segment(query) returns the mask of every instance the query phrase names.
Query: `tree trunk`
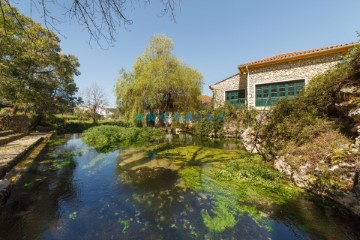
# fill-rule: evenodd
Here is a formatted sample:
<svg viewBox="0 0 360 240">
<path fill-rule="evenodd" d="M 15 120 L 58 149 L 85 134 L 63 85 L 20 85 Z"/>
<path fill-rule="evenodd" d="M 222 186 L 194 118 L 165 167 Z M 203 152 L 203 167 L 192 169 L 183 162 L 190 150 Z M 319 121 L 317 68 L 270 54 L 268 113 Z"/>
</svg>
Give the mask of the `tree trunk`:
<svg viewBox="0 0 360 240">
<path fill-rule="evenodd" d="M 94 107 L 93 112 L 93 124 L 97 125 L 96 114 L 96 110 Z"/>
<path fill-rule="evenodd" d="M 41 122 L 43 118 L 43 115 L 41 114 L 37 114 L 39 115 L 36 115 L 31 124 L 29 128 L 29 131 L 32 131 L 36 129 L 36 128 Z"/>
</svg>

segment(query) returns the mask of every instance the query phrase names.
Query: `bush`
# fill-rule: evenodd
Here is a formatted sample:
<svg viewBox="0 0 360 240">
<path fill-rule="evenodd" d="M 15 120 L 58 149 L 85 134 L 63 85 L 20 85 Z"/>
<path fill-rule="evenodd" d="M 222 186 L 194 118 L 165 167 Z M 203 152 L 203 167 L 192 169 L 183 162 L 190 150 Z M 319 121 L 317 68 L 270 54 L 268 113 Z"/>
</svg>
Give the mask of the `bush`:
<svg viewBox="0 0 360 240">
<path fill-rule="evenodd" d="M 0 116 L 0 129 L 3 130 L 12 130 L 15 132 L 28 132 L 31 124 L 31 122 L 30 118 L 25 115 L 6 115 L 4 116 Z"/>
<path fill-rule="evenodd" d="M 122 146 L 133 145 L 142 144 L 140 145 L 151 143 L 158 140 L 164 136 L 164 132 L 162 130 L 153 128 L 127 128 L 116 126 L 103 125 L 90 128 L 83 133 L 84 141 L 88 144 L 97 148 L 102 151 L 110 151 L 118 148 Z"/>
<path fill-rule="evenodd" d="M 12 113 L 12 108 L 6 107 L 5 108 L 1 108 L 0 111 L 0 116 L 5 116 L 13 114 Z"/>
<path fill-rule="evenodd" d="M 338 132 L 341 126 L 337 126 L 326 119 L 330 117 L 338 117 L 346 115 L 335 111 L 337 102 L 341 99 L 339 91 L 342 87 L 350 83 L 354 83 L 358 82 L 359 69 L 354 67 L 360 57 L 360 48 L 355 48 L 342 63 L 340 63 L 330 70 L 313 78 L 304 91 L 294 98 L 280 100 L 271 110 L 269 121 L 262 129 L 261 133 L 261 137 L 265 146 L 273 156 L 279 151 L 283 149 L 290 143 L 299 146 L 310 142 L 318 136 L 324 133 L 333 131 Z"/>
</svg>

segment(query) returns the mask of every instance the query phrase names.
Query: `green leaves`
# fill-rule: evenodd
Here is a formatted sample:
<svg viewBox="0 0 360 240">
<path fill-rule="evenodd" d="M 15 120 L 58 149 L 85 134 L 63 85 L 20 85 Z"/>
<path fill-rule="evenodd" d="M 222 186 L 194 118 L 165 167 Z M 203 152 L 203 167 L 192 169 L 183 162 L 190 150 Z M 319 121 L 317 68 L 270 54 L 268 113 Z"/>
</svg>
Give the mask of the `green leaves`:
<svg viewBox="0 0 360 240">
<path fill-rule="evenodd" d="M 164 35 L 155 35 L 149 45 L 141 56 L 135 61 L 133 72 L 128 72 L 123 69 L 120 70 L 120 77 L 117 82 L 116 87 L 117 100 L 121 110 L 129 119 L 133 119 L 137 113 L 142 113 L 146 111 L 169 111 L 173 112 L 178 111 L 190 111 L 196 109 L 199 105 L 198 97 L 201 93 L 202 81 L 202 75 L 196 70 L 183 63 L 170 53 L 173 49 L 173 42 Z"/>
<path fill-rule="evenodd" d="M 73 77 L 80 74 L 78 70 L 79 64 L 76 56 L 61 54 L 60 41 L 57 35 L 20 13 L 15 8 L 11 9 L 4 3 L 5 18 L 0 18 L 0 26 L 6 25 L 6 29 L 0 28 L 0 87 L 1 103 L 27 111 L 31 111 L 36 114 L 41 114 L 55 112 L 59 110 L 67 110 L 73 103 L 75 99 L 74 96 L 77 90 Z"/>
<path fill-rule="evenodd" d="M 122 146 L 138 144 L 145 144 L 153 142 L 163 137 L 164 133 L 162 130 L 153 128 L 127 128 L 116 126 L 109 126 L 103 125 L 101 126 L 93 127 L 83 133 L 84 140 L 86 143 L 99 149 L 99 150 L 107 152 L 118 148 Z"/>
</svg>

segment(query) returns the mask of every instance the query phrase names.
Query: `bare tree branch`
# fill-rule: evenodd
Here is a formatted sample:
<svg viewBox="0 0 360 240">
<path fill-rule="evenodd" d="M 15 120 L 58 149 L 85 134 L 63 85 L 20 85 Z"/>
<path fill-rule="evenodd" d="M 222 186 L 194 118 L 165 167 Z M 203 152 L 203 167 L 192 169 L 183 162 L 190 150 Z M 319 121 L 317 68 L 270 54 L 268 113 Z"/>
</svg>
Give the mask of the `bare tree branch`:
<svg viewBox="0 0 360 240">
<path fill-rule="evenodd" d="M 56 27 L 60 22 L 50 10 L 51 6 L 60 7 L 64 10 L 64 16 L 68 16 L 70 20 L 74 19 L 87 30 L 91 40 L 95 41 L 101 46 L 101 41 L 105 41 L 109 46 L 115 42 L 117 28 L 126 27 L 133 24 L 133 21 L 126 16 L 126 6 L 131 6 L 133 2 L 143 2 L 146 4 L 151 4 L 151 0 L 74 0 L 69 3 L 64 1 L 44 0 L 31 0 L 31 10 L 33 5 L 39 10 L 39 14 L 42 16 L 45 26 L 50 30 L 52 30 L 59 34 L 61 34 Z M 163 6 L 160 14 L 161 16 L 170 15 L 171 19 L 175 21 L 175 10 L 180 7 L 180 0 L 159 0 Z M 2 7 L 4 3 L 11 7 L 17 4 L 16 0 L 0 0 L 0 10 L 3 10 Z M 3 11 L 1 11 L 0 17 L 5 18 Z M 6 21 L 3 24 L 4 29 L 6 29 Z"/>
</svg>

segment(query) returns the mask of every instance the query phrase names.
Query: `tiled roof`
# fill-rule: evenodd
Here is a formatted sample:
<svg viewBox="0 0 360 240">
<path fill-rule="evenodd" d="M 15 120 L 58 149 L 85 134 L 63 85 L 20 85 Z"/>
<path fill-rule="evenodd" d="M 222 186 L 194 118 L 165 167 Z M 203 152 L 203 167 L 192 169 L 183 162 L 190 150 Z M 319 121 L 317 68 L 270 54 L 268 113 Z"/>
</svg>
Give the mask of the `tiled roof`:
<svg viewBox="0 0 360 240">
<path fill-rule="evenodd" d="M 352 42 L 354 43 L 343 44 L 325 47 L 301 51 L 286 53 L 282 53 L 269 57 L 239 65 L 238 68 L 240 69 L 246 67 L 264 65 L 268 64 L 273 63 L 288 61 L 315 56 L 329 54 L 337 52 L 346 51 L 357 44 L 360 44 L 357 42 Z"/>
</svg>

